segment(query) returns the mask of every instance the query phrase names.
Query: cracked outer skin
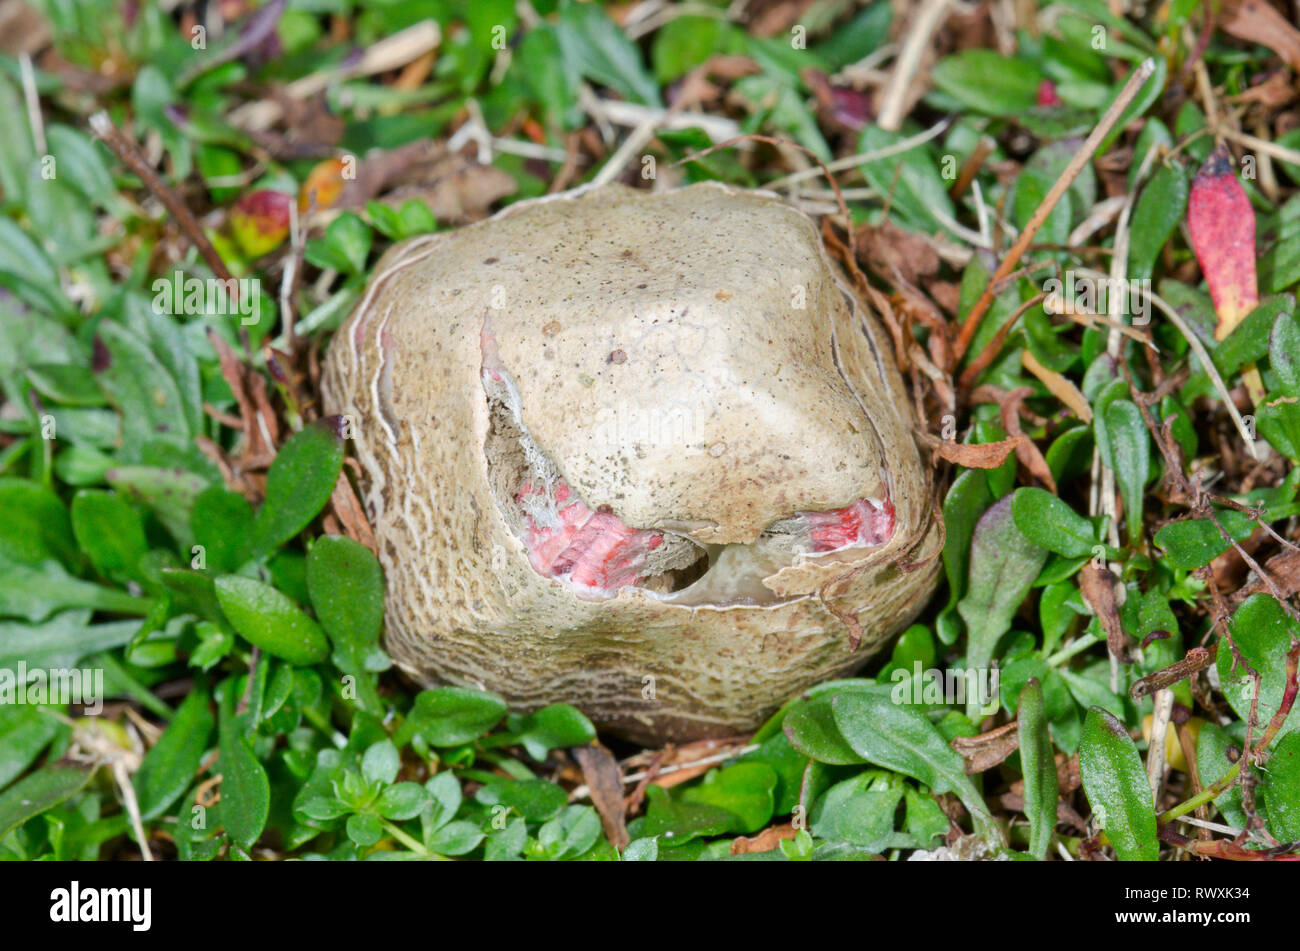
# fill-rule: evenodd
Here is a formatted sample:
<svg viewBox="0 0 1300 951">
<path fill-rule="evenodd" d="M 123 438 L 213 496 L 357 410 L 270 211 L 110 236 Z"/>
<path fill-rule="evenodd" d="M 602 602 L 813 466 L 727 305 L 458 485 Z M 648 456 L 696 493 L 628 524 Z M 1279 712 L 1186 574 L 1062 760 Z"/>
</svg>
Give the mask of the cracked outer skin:
<svg viewBox="0 0 1300 951">
<path fill-rule="evenodd" d="M 484 222 L 399 244 L 381 259 L 364 298 L 329 347 L 323 381 L 324 409 L 351 417 L 363 496 L 387 579 L 386 646 L 399 667 L 423 683 L 477 686 L 500 693 L 516 710 L 571 702 L 607 732 L 647 744 L 732 735 L 753 729 L 786 700 L 819 681 L 854 671 L 920 611 L 934 587 L 939 568 L 928 477 L 911 434 L 910 405 L 883 331 L 826 255 L 811 219 L 770 195 L 709 183 L 657 195 L 612 185 L 518 204 Z M 763 603 L 674 603 L 641 588 L 624 588 L 614 597 L 586 600 L 560 581 L 537 574 L 494 489 L 485 448 L 491 421 L 481 373 L 485 327 L 520 392 L 523 425 L 587 505 L 606 505 L 630 527 L 671 530 L 702 544 L 751 543 L 770 524 L 801 510 L 824 510 L 887 494 L 895 507 L 895 534 L 882 545 L 793 560 L 763 579 Z M 851 650 L 850 614 L 861 628 L 861 645 Z M 899 563 L 925 560 L 924 567 L 904 572 Z"/>
</svg>

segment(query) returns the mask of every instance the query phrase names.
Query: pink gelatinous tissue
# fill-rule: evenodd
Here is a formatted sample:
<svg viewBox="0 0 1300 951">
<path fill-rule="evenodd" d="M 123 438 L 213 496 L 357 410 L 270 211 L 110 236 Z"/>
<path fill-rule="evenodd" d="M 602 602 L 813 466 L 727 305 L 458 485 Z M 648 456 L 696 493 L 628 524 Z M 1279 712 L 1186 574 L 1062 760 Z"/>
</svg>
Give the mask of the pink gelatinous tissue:
<svg viewBox="0 0 1300 951">
<path fill-rule="evenodd" d="M 524 541 L 532 567 L 543 576 L 563 580 L 594 594 L 614 595 L 621 587 L 638 585 L 645 579 L 648 556 L 665 542 L 663 532 L 629 527 L 613 513 L 593 511 L 573 494 L 571 488 L 561 480 L 553 494 L 558 520 L 554 525 L 543 524 L 529 512 L 528 502 L 545 500 L 545 489 L 526 481 L 515 498 L 523 510 L 526 529 Z M 804 546 L 809 553 L 824 554 L 848 548 L 879 545 L 889 540 L 894 530 L 894 509 L 887 500 L 862 499 L 848 506 L 834 510 L 797 512 L 794 520 L 806 533 Z"/>
<path fill-rule="evenodd" d="M 895 517 L 894 508 L 887 498 L 883 503 L 873 499 L 861 499 L 847 507 L 825 511 L 804 511 L 797 513 L 797 517 L 808 525 L 811 552 L 827 553 L 845 548 L 880 545 L 893 536 Z"/>
<path fill-rule="evenodd" d="M 641 583 L 647 555 L 664 543 L 663 533 L 629 528 L 614 514 L 593 511 L 573 495 L 568 485 L 560 481 L 553 494 L 559 519 L 556 525 L 543 525 L 525 511 L 526 535 L 524 539 L 533 568 L 544 576 L 565 579 L 577 586 L 594 591 L 613 592 L 622 587 Z M 522 505 L 531 497 L 543 497 L 545 490 L 526 481 L 515 500 Z"/>
</svg>

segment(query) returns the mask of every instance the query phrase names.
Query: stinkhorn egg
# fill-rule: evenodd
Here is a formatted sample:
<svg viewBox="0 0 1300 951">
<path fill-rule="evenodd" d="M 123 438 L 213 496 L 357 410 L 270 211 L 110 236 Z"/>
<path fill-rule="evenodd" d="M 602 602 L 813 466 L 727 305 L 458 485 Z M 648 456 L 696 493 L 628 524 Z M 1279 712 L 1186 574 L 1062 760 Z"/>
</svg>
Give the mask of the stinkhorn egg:
<svg viewBox="0 0 1300 951">
<path fill-rule="evenodd" d="M 707 183 L 657 194 L 612 185 L 519 203 L 483 222 L 397 244 L 381 260 L 362 300 L 329 348 L 322 382 L 325 410 L 351 419 L 362 493 L 387 579 L 386 645 L 398 666 L 423 683 L 481 686 L 524 711 L 559 701 L 576 705 L 604 730 L 645 743 L 722 736 L 753 729 L 783 701 L 821 680 L 852 671 L 915 616 L 936 584 L 938 541 L 927 471 L 913 439 L 910 405 L 885 333 L 824 249 L 811 218 L 772 195 Z"/>
</svg>

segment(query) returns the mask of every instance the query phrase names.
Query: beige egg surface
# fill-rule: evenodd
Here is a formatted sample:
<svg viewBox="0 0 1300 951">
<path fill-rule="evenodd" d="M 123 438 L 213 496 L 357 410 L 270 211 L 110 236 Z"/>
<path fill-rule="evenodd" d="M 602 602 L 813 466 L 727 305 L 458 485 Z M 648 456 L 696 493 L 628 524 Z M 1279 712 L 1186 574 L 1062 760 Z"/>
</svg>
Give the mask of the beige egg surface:
<svg viewBox="0 0 1300 951">
<path fill-rule="evenodd" d="M 914 443 L 911 405 L 880 324 L 825 251 L 813 220 L 773 195 L 704 183 L 658 194 L 614 184 L 518 203 L 484 222 L 399 243 L 382 258 L 360 303 L 329 346 L 323 374 L 323 408 L 349 419 L 364 501 L 387 580 L 385 646 L 401 669 L 425 685 L 450 684 L 491 689 L 520 711 L 562 702 L 581 708 L 601 730 L 646 744 L 728 736 L 754 729 L 783 702 L 813 684 L 857 669 L 922 610 L 937 581 L 939 537 L 929 473 Z"/>
</svg>

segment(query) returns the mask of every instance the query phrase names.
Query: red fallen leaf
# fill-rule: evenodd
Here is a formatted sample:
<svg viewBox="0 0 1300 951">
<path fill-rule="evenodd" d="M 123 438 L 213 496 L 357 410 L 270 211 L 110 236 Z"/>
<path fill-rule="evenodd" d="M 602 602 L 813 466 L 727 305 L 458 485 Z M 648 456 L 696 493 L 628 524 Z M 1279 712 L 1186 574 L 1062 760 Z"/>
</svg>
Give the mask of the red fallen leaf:
<svg viewBox="0 0 1300 951">
<path fill-rule="evenodd" d="M 1225 145 L 1220 143 L 1214 150 L 1196 175 L 1190 190 L 1187 219 L 1192 246 L 1206 280 L 1218 319 L 1215 338 L 1223 340 L 1242 318 L 1258 304 L 1255 237 L 1256 219 L 1247 197 L 1234 172 L 1232 160 Z"/>
<path fill-rule="evenodd" d="M 1059 97 L 1057 93 L 1055 84 L 1051 80 L 1043 79 L 1040 84 L 1037 91 L 1037 105 L 1045 107 L 1053 107 L 1062 105 L 1063 101 Z"/>
<path fill-rule="evenodd" d="M 289 194 L 270 190 L 258 190 L 243 196 L 231 210 L 230 223 L 232 236 L 243 252 L 250 258 L 260 257 L 279 246 L 288 236 L 290 228 L 290 203 L 293 199 Z"/>
<path fill-rule="evenodd" d="M 306 212 L 311 205 L 314 197 L 314 206 L 317 211 L 330 207 L 337 202 L 345 186 L 345 174 L 355 179 L 355 158 L 349 161 L 339 158 L 325 160 L 314 166 L 301 186 L 298 199 L 299 212 Z"/>
</svg>

